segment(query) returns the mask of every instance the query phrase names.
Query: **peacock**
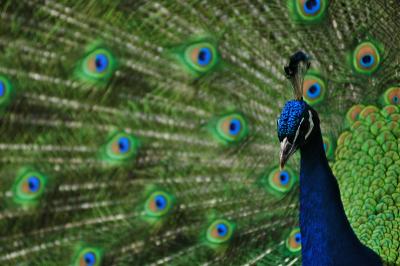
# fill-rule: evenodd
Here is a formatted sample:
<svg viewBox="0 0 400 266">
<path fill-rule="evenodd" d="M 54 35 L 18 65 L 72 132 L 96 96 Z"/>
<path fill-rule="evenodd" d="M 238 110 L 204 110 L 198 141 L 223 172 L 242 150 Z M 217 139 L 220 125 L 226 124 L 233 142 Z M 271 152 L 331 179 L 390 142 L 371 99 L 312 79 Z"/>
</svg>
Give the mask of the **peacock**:
<svg viewBox="0 0 400 266">
<path fill-rule="evenodd" d="M 398 0 L 173 0 L 169 1 L 121 0 L 2 0 L 0 7 L 0 265 L 90 266 L 131 265 L 400 265 L 400 9 Z M 300 137 L 301 142 L 293 142 L 297 129 Z M 296 99 L 290 100 L 293 88 Z"/>
<path fill-rule="evenodd" d="M 304 265 L 382 265 L 380 257 L 360 242 L 350 225 L 344 211 L 337 182 L 330 168 L 325 154 L 324 143 L 321 132 L 320 123 L 317 112 L 303 100 L 303 75 L 311 65 L 306 54 L 300 51 L 291 57 L 289 65 L 284 69 L 295 91 L 296 99 L 287 102 L 278 121 L 278 136 L 281 143 L 280 158 L 280 165 L 282 169 L 288 160 L 299 148 L 301 152 L 300 189 L 300 225 L 302 238 L 302 259 Z"/>
</svg>

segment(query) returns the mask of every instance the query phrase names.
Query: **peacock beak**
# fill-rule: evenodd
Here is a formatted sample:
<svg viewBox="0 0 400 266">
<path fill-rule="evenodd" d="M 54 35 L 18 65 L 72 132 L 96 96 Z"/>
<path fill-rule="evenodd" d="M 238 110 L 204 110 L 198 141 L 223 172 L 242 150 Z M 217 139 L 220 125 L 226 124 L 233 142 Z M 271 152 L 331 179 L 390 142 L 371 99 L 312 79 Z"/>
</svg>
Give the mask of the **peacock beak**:
<svg viewBox="0 0 400 266">
<path fill-rule="evenodd" d="M 280 166 L 281 170 L 283 169 L 286 163 L 292 154 L 297 150 L 296 145 L 290 143 L 286 137 L 281 143 L 280 154 Z"/>
</svg>

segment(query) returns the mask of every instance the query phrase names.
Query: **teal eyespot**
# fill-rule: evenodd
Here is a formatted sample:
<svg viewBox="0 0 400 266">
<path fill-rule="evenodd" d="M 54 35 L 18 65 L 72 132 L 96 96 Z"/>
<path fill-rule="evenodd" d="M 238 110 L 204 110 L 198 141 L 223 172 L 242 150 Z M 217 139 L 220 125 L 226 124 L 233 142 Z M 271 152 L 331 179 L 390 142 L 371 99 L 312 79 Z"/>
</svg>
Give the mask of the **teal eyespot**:
<svg viewBox="0 0 400 266">
<path fill-rule="evenodd" d="M 102 252 L 100 249 L 88 247 L 89 248 L 82 248 L 77 254 L 74 260 L 74 266 L 97 266 L 101 265 L 102 256 Z"/>
<path fill-rule="evenodd" d="M 44 192 L 47 184 L 47 177 L 41 173 L 37 171 L 29 169 L 26 169 L 21 171 L 21 172 L 17 177 L 15 181 L 12 189 L 14 202 L 18 204 L 25 205 L 32 205 L 37 204 Z"/>
<path fill-rule="evenodd" d="M 292 253 L 297 253 L 301 251 L 301 236 L 300 229 L 297 227 L 290 232 L 285 242 L 287 250 Z"/>
<path fill-rule="evenodd" d="M 391 105 L 400 106 L 400 87 L 391 87 L 385 91 L 380 100 L 383 105 Z"/>
<path fill-rule="evenodd" d="M 202 73 L 206 72 L 213 68 L 216 64 L 218 60 L 218 55 L 216 47 L 210 43 L 206 42 L 202 42 L 200 43 L 194 44 L 187 47 L 185 53 L 185 58 L 186 62 L 189 66 L 191 68 L 195 71 Z"/>
<path fill-rule="evenodd" d="M 303 84 L 303 95 L 304 99 L 309 105 L 314 106 L 324 101 L 326 93 L 326 85 L 324 81 L 319 77 L 315 75 L 311 75 L 309 74 L 305 76 Z"/>
<path fill-rule="evenodd" d="M 104 146 L 102 152 L 103 158 L 109 162 L 114 163 L 124 163 L 131 162 L 135 157 L 138 151 L 140 143 L 138 139 L 134 136 L 126 133 L 122 131 L 118 131 L 113 134 L 108 140 Z"/>
<path fill-rule="evenodd" d="M 6 77 L 2 76 L 0 76 L 0 111 L 5 109 L 10 103 L 12 99 L 13 93 L 13 89 L 11 83 Z"/>
<path fill-rule="evenodd" d="M 274 168 L 270 171 L 262 178 L 262 182 L 267 191 L 277 196 L 282 196 L 289 192 L 297 181 L 297 177 L 294 173 L 294 172 L 289 166 L 285 166 L 285 169 L 280 170 L 280 167 L 276 167 Z"/>
<path fill-rule="evenodd" d="M 288 4 L 291 15 L 293 19 L 300 22 L 309 23 L 316 23 L 320 21 L 325 18 L 327 12 L 328 4 L 328 0 L 289 0 Z"/>
<path fill-rule="evenodd" d="M 227 115 L 224 115 L 216 119 L 211 122 L 211 130 L 216 140 L 217 140 L 224 144 L 228 144 L 237 143 L 241 141 L 247 137 L 249 131 L 247 122 L 243 115 L 236 113 L 232 113 Z"/>
<path fill-rule="evenodd" d="M 105 48 L 97 47 L 98 48 L 91 49 L 89 53 L 88 52 L 80 62 L 78 66 L 77 72 L 79 77 L 84 80 L 95 82 L 107 81 L 114 73 L 117 67 L 116 60 L 111 51 Z"/>
<path fill-rule="evenodd" d="M 218 51 L 216 42 L 212 40 L 206 39 L 201 39 L 196 41 L 190 42 L 181 46 L 181 47 L 177 49 L 177 55 L 179 59 L 182 63 L 185 68 L 194 75 L 199 76 L 208 73 L 214 69 L 218 64 L 220 60 L 220 56 Z"/>
<path fill-rule="evenodd" d="M 217 219 L 212 222 L 208 227 L 206 233 L 206 239 L 209 243 L 214 244 L 218 244 L 218 245 L 227 243 L 228 241 L 232 239 L 233 233 L 234 233 L 235 225 L 229 221 L 225 219 Z"/>
<path fill-rule="evenodd" d="M 147 216 L 155 218 L 161 217 L 166 215 L 171 212 L 174 204 L 174 199 L 171 195 L 166 192 L 162 191 L 153 191 L 148 197 L 145 203 L 145 212 Z"/>
<path fill-rule="evenodd" d="M 362 74 L 368 75 L 372 74 L 377 70 L 380 65 L 381 61 L 381 57 L 380 52 L 377 45 L 370 41 L 366 41 L 359 44 L 355 49 L 353 53 L 352 60 L 353 67 L 356 72 Z"/>
</svg>

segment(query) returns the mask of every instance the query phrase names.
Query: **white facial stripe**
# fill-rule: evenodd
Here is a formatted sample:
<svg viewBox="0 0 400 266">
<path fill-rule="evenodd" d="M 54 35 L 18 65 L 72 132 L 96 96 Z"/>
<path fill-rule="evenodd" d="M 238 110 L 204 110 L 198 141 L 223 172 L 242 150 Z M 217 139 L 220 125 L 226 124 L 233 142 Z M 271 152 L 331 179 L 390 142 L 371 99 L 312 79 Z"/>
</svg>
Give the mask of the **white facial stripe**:
<svg viewBox="0 0 400 266">
<path fill-rule="evenodd" d="M 298 137 L 300 128 L 301 128 L 301 124 L 303 123 L 304 119 L 304 117 L 303 117 L 297 129 L 295 137 L 293 141 L 293 143 L 296 143 L 296 141 Z"/>
<path fill-rule="evenodd" d="M 305 139 L 309 138 L 308 137 L 311 133 L 313 129 L 314 125 L 312 117 L 312 114 L 310 110 L 308 111 L 309 113 L 309 125 L 310 123 L 309 129 L 306 135 L 305 134 Z"/>
<path fill-rule="evenodd" d="M 280 143 L 281 145 L 280 152 L 280 156 L 281 158 L 284 150 L 284 148 L 287 144 L 288 142 L 289 144 L 287 137 Z"/>
<path fill-rule="evenodd" d="M 283 153 L 285 150 L 284 148 L 288 146 L 290 147 L 290 149 L 288 153 L 287 152 L 287 156 L 288 156 L 294 153 L 295 151 L 295 146 L 288 141 L 287 137 L 281 142 L 280 157 L 282 157 Z"/>
</svg>

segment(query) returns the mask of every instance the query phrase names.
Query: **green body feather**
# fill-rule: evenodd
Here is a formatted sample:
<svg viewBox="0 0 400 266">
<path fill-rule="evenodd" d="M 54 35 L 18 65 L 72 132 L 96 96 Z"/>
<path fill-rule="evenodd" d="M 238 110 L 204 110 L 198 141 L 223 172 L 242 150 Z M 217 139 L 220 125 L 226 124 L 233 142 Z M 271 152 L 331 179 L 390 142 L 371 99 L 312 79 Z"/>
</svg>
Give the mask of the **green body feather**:
<svg viewBox="0 0 400 266">
<path fill-rule="evenodd" d="M 400 6 L 394 1 L 356 0 L 319 1 L 320 7 L 313 5 L 303 8 L 307 1 L 288 0 L 258 1 L 111 1 L 103 0 L 17 1 L 7 0 L 0 3 L 0 264 L 9 265 L 301 265 L 301 245 L 298 240 L 298 166 L 294 158 L 283 172 L 276 167 L 279 159 L 279 144 L 276 134 L 276 118 L 285 101 L 291 97 L 289 84 L 282 68 L 294 51 L 303 50 L 312 57 L 312 68 L 305 78 L 304 97 L 319 113 L 327 155 L 338 179 L 346 212 L 355 231 L 361 241 L 373 249 L 388 263 L 399 264 L 400 141 L 398 99 L 400 44 L 399 20 Z M 364 61 L 367 66 L 364 70 L 357 59 L 363 44 L 377 55 Z"/>
</svg>

